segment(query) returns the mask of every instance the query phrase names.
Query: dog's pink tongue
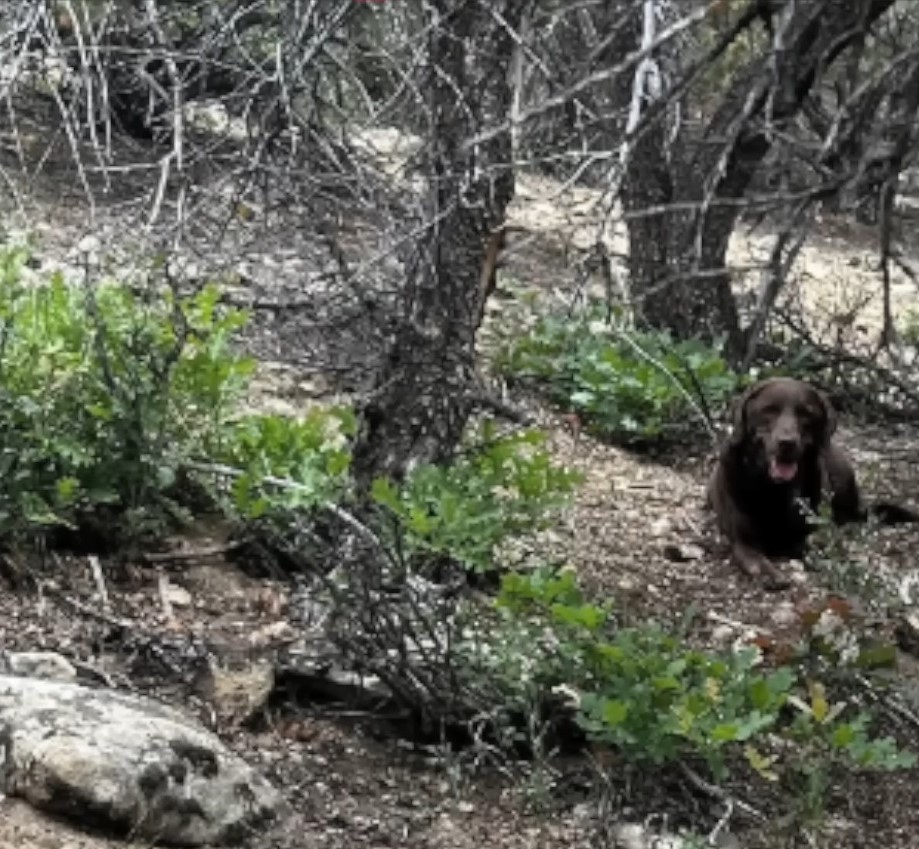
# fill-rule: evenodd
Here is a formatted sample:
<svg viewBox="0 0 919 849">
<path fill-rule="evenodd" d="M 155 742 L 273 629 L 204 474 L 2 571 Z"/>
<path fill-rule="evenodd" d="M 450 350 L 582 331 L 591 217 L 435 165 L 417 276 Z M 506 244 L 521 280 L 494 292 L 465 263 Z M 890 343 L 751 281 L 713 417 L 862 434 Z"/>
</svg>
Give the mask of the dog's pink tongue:
<svg viewBox="0 0 919 849">
<path fill-rule="evenodd" d="M 773 459 L 770 464 L 770 474 L 773 479 L 777 481 L 787 482 L 791 480 L 795 477 L 798 467 L 796 462 L 781 462 Z"/>
</svg>

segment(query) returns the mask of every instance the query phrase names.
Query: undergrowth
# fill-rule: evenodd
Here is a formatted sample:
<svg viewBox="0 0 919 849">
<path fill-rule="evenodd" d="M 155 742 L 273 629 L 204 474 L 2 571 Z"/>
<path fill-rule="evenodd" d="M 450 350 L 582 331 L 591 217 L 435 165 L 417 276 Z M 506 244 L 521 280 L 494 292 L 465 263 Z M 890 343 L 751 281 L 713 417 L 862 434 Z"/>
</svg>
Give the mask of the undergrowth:
<svg viewBox="0 0 919 849">
<path fill-rule="evenodd" d="M 0 441 L 0 535 L 14 535 L 56 526 L 76 526 L 91 513 L 115 511 L 137 529 L 181 512 L 181 501 L 175 490 L 181 467 L 215 439 L 253 372 L 254 362 L 232 351 L 229 341 L 245 320 L 239 311 L 218 309 L 218 291 L 211 286 L 192 296 L 180 298 L 166 287 L 139 293 L 117 282 L 75 287 L 54 276 L 44 285 L 24 285 L 20 278 L 26 252 L 12 249 L 0 257 Z"/>
<path fill-rule="evenodd" d="M 351 446 L 358 420 L 348 407 L 316 408 L 294 417 L 247 411 L 244 406 L 256 365 L 235 344 L 248 316 L 223 304 L 216 285 L 182 297 L 166 285 L 135 288 L 113 281 L 74 286 L 55 276 L 42 285 L 23 284 L 24 250 L 0 250 L 0 539 L 40 536 L 58 527 L 79 531 L 95 520 L 116 540 L 155 535 L 192 517 L 202 490 L 212 506 L 238 522 L 302 523 L 319 510 L 358 504 L 350 474 Z M 543 718 L 570 713 L 591 745 L 611 748 L 622 761 L 632 765 L 701 762 L 718 781 L 740 766 L 768 782 L 781 782 L 806 799 L 818 799 L 837 769 L 898 769 L 915 761 L 886 738 L 871 736 L 869 718 L 829 692 L 844 692 L 848 668 L 862 673 L 890 664 L 891 647 L 862 639 L 855 614 L 839 601 L 801 614 L 799 634 L 781 645 L 754 643 L 735 651 L 705 651 L 689 646 L 684 635 L 651 625 L 618 627 L 614 607 L 589 600 L 569 570 L 505 574 L 498 598 L 451 651 L 459 675 L 486 682 L 498 715 L 532 718 L 513 732 L 538 749 Z M 489 422 L 470 432 L 452 464 L 418 467 L 401 483 L 381 478 L 371 486 L 370 534 L 414 562 L 444 558 L 471 572 L 501 571 L 501 545 L 551 526 L 570 497 L 580 477 L 553 462 L 543 435 L 534 431 L 502 431 Z M 654 441 L 678 432 L 698 407 L 717 408 L 736 387 L 739 379 L 716 353 L 699 343 L 674 343 L 664 335 L 620 333 L 589 312 L 573 319 L 546 318 L 504 352 L 501 365 L 508 374 L 538 381 L 559 403 L 576 409 L 596 431 L 621 439 Z"/>
<path fill-rule="evenodd" d="M 553 463 L 545 447 L 545 435 L 533 430 L 501 435 L 492 422 L 485 422 L 479 431 L 470 435 L 464 450 L 450 466 L 427 465 L 417 468 L 400 487 L 385 478 L 376 479 L 372 488 L 372 497 L 395 522 L 395 529 L 402 544 L 413 552 L 447 555 L 470 569 L 485 573 L 494 566 L 496 549 L 503 540 L 527 535 L 547 527 L 566 503 L 581 475 Z"/>
<path fill-rule="evenodd" d="M 350 441 L 356 431 L 356 417 L 349 407 L 318 407 L 297 418 L 273 414 L 247 414 L 234 421 L 231 427 L 224 429 L 218 444 L 212 446 L 211 456 L 226 466 L 233 475 L 229 490 L 223 501 L 226 512 L 250 520 L 259 519 L 269 514 L 284 516 L 296 511 L 313 508 L 345 497 L 349 491 Z"/>
<path fill-rule="evenodd" d="M 484 640 L 474 630 L 462 649 L 468 674 L 497 682 L 504 701 L 520 715 L 546 714 L 546 707 L 563 699 L 592 747 L 605 746 L 616 752 L 616 762 L 637 766 L 704 763 L 714 779 L 722 782 L 737 771 L 786 788 L 790 799 L 807 801 L 807 808 L 793 812 L 812 826 L 826 789 L 841 770 L 895 770 L 915 766 L 917 757 L 900 749 L 890 737 L 872 735 L 872 718 L 846 697 L 846 685 L 857 675 L 889 666 L 890 654 L 862 630 L 851 607 L 835 598 L 801 611 L 798 633 L 780 645 L 756 640 L 727 651 L 702 650 L 689 646 L 683 636 L 650 623 L 636 627 L 618 627 L 612 604 L 592 602 L 584 593 L 570 568 L 505 576 Z M 538 746 L 541 740 L 531 735 L 530 743 Z M 539 727 L 531 720 L 523 728 Z"/>
<path fill-rule="evenodd" d="M 700 417 L 716 414 L 738 386 L 738 377 L 715 348 L 698 341 L 675 341 L 663 332 L 625 330 L 617 325 L 615 317 L 607 323 L 605 306 L 595 305 L 571 316 L 554 314 L 542 316 L 530 330 L 506 344 L 497 357 L 496 368 L 508 377 L 536 385 L 557 405 L 580 416 L 591 431 L 607 439 L 638 445 L 684 436 Z"/>
<path fill-rule="evenodd" d="M 242 311 L 225 306 L 215 284 L 181 297 L 171 287 L 146 281 L 138 289 L 115 281 L 68 283 L 55 274 L 44 285 L 26 285 L 22 273 L 29 254 L 22 248 L 0 250 L 0 410 L 0 538 L 36 536 L 61 527 L 80 532 L 102 525 L 113 544 L 154 536 L 191 518 L 192 507 L 204 497 L 226 516 L 246 522 L 269 518 L 278 526 L 326 504 L 354 499 L 350 477 L 351 443 L 357 424 L 354 412 L 347 407 L 315 407 L 296 417 L 246 411 L 244 405 L 255 370 L 254 360 L 240 353 L 236 338 L 249 317 Z M 486 570 L 498 541 L 544 528 L 572 490 L 577 476 L 551 463 L 540 433 L 501 434 L 488 422 L 467 441 L 451 466 L 421 466 L 399 485 L 383 479 L 374 482 L 372 498 L 387 518 L 380 533 L 398 536 L 409 553 L 449 555 L 466 568 Z"/>
</svg>

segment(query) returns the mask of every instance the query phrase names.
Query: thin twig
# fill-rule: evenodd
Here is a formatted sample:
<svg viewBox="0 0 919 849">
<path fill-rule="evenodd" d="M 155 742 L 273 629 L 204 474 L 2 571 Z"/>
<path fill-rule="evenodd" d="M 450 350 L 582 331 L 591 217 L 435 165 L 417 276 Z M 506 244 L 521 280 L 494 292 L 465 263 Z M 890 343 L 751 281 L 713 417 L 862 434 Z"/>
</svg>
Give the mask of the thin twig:
<svg viewBox="0 0 919 849">
<path fill-rule="evenodd" d="M 707 781 L 685 763 L 680 763 L 681 770 L 693 786 L 710 796 L 725 804 L 730 803 L 732 807 L 742 812 L 753 819 L 761 822 L 766 821 L 766 815 L 748 803 L 734 797 L 722 788 Z"/>
<path fill-rule="evenodd" d="M 719 846 L 718 839 L 719 835 L 729 823 L 734 811 L 734 800 L 729 798 L 725 802 L 725 812 L 708 835 L 707 841 L 710 846 Z"/>
<path fill-rule="evenodd" d="M 55 587 L 45 583 L 41 586 L 45 593 L 66 605 L 82 615 L 118 629 L 133 630 L 138 629 L 138 622 L 114 616 L 87 605 L 67 595 Z"/>
<path fill-rule="evenodd" d="M 627 343 L 640 357 L 653 366 L 670 379 L 679 392 L 687 401 L 704 425 L 715 447 L 719 445 L 721 437 L 716 427 L 712 416 L 707 407 L 707 401 L 695 375 L 688 363 L 683 364 L 699 395 L 698 399 L 693 396 L 667 366 L 639 345 L 632 336 L 622 329 L 613 327 L 612 331 L 621 339 Z"/>
<path fill-rule="evenodd" d="M 174 611 L 168 593 L 168 579 L 165 573 L 161 568 L 157 568 L 156 573 L 158 595 L 166 623 L 175 623 L 175 618 Z"/>
<path fill-rule="evenodd" d="M 383 552 L 388 551 L 380 539 L 370 528 L 341 506 L 329 501 L 324 501 L 316 505 L 328 511 L 347 524 L 361 536 Z M 242 477 L 244 473 L 238 469 L 224 464 L 203 462 L 190 462 L 187 467 L 196 471 L 234 479 Z M 291 479 L 272 476 L 265 476 L 259 479 L 264 484 L 284 490 L 296 492 L 312 492 L 310 487 Z"/>
<path fill-rule="evenodd" d="M 244 544 L 239 541 L 230 543 L 201 548 L 141 554 L 141 559 L 151 564 L 158 564 L 219 557 L 237 550 Z"/>
<path fill-rule="evenodd" d="M 94 555 L 89 555 L 88 560 L 102 608 L 103 612 L 107 614 L 111 612 L 111 605 L 99 558 Z"/>
<path fill-rule="evenodd" d="M 109 673 L 95 665 L 79 659 L 69 657 L 68 660 L 78 672 L 82 672 L 96 678 L 107 687 L 111 689 L 117 689 L 119 685 L 115 681 L 113 677 Z M 130 683 L 127 679 L 124 684 Z"/>
<path fill-rule="evenodd" d="M 889 694 L 881 694 L 875 685 L 863 675 L 856 675 L 855 679 L 875 701 L 899 719 L 909 724 L 915 729 L 919 729 L 919 716 L 900 701 Z"/>
</svg>

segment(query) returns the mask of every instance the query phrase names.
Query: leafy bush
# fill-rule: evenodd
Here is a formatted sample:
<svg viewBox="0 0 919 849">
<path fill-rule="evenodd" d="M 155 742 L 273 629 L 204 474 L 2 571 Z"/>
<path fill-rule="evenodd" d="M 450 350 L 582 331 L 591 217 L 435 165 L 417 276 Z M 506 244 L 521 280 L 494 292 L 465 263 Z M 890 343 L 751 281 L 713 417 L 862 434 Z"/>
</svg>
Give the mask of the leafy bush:
<svg viewBox="0 0 919 849">
<path fill-rule="evenodd" d="M 73 524 L 81 513 L 103 505 L 128 513 L 164 505 L 165 494 L 173 485 L 184 460 L 208 446 L 246 385 L 254 363 L 231 350 L 230 340 L 246 319 L 239 311 L 218 308 L 218 291 L 212 286 L 188 298 L 178 298 L 167 288 L 141 295 L 122 285 L 106 282 L 93 288 L 68 285 L 57 275 L 46 285 L 25 286 L 20 279 L 26 252 L 10 249 L 0 254 L 0 431 L 3 447 L 0 457 L 0 534 L 47 525 Z"/>
<path fill-rule="evenodd" d="M 511 575 L 505 579 L 497 603 L 516 618 L 533 619 L 552 629 L 566 676 L 562 682 L 577 692 L 580 723 L 592 740 L 611 745 L 632 762 L 666 763 L 694 755 L 704 757 L 716 773 L 723 772 L 723 750 L 730 744 L 752 739 L 774 725 L 794 680 L 788 669 L 762 674 L 755 670 L 756 650 L 720 655 L 688 648 L 677 638 L 652 625 L 623 629 L 613 628 L 608 609 L 586 602 L 570 571 L 554 575 L 534 577 Z"/>
<path fill-rule="evenodd" d="M 915 767 L 917 759 L 913 753 L 899 749 L 891 737 L 875 737 L 870 732 L 871 719 L 867 713 L 860 712 L 850 719 L 841 719 L 846 706 L 843 702 L 831 704 L 822 683 L 812 680 L 806 684 L 806 698 L 791 695 L 788 702 L 798 711 L 793 720 L 782 728 L 786 751 L 765 756 L 752 744 L 744 749 L 749 763 L 762 778 L 773 783 L 783 782 L 792 795 L 794 820 L 804 827 L 819 826 L 824 818 L 828 789 L 838 781 L 840 774 L 847 771 L 893 771 Z"/>
<path fill-rule="evenodd" d="M 718 352 L 698 341 L 674 342 L 666 333 L 622 333 L 601 320 L 599 311 L 592 309 L 574 317 L 545 316 L 527 333 L 507 346 L 498 357 L 498 368 L 507 375 L 543 386 L 555 402 L 582 415 L 589 426 L 600 435 L 626 441 L 652 441 L 679 434 L 694 415 L 692 398 L 705 406 L 716 410 L 737 388 L 738 378 Z"/>
<path fill-rule="evenodd" d="M 409 550 L 450 556 L 471 569 L 484 571 L 492 567 L 495 547 L 504 539 L 529 533 L 547 527 L 556 510 L 563 505 L 579 478 L 577 474 L 552 463 L 548 453 L 543 447 L 545 436 L 535 431 L 499 436 L 491 423 L 486 423 L 481 432 L 473 437 L 466 450 L 451 465 L 418 467 L 400 487 L 387 479 L 373 481 L 372 498 L 394 518 Z"/>
<path fill-rule="evenodd" d="M 756 746 L 771 746 L 771 735 L 778 734 L 795 744 L 791 751 L 810 753 L 806 759 L 786 758 L 784 766 L 795 773 L 837 762 L 861 768 L 897 769 L 915 763 L 913 755 L 899 752 L 891 739 L 869 737 L 865 715 L 843 720 L 843 705 L 830 709 L 820 686 L 809 679 L 806 664 L 786 665 L 770 670 L 761 667 L 755 647 L 732 652 L 700 651 L 653 625 L 616 629 L 608 607 L 586 601 L 572 572 L 563 570 L 527 575 L 506 575 L 497 602 L 498 620 L 484 641 L 465 646 L 468 668 L 502 681 L 507 700 L 523 706 L 555 693 L 566 693 L 576 706 L 578 720 L 590 740 L 614 747 L 621 757 L 633 763 L 672 763 L 702 757 L 716 776 L 724 776 L 730 756 L 743 756 L 756 771 L 770 780 L 780 767 L 777 756 L 764 755 Z M 797 695 L 802 689 L 811 695 L 808 702 Z"/>
<path fill-rule="evenodd" d="M 299 419 L 275 415 L 253 415 L 244 417 L 228 429 L 220 445 L 212 452 L 216 458 L 238 472 L 231 489 L 230 511 L 249 519 L 257 519 L 272 511 L 286 511 L 314 507 L 325 501 L 343 496 L 347 489 L 351 457 L 347 442 L 356 432 L 356 417 L 349 408 L 318 408 Z"/>
<path fill-rule="evenodd" d="M 178 297 L 166 286 L 138 291 L 111 281 L 93 287 L 68 285 L 58 275 L 44 285 L 26 286 L 21 280 L 26 251 L 0 251 L 0 374 L 2 378 L 0 535 L 56 526 L 79 527 L 99 514 L 124 516 L 123 532 L 159 529 L 172 516 L 182 516 L 182 489 L 193 477 L 204 485 L 229 477 L 230 488 L 208 488 L 228 513 L 248 519 L 283 515 L 349 494 L 350 442 L 357 428 L 354 413 L 344 408 L 318 409 L 300 418 L 271 415 L 240 415 L 240 405 L 254 370 L 254 362 L 234 351 L 234 337 L 247 321 L 244 312 L 223 307 L 215 285 L 187 297 Z M 551 464 L 537 433 L 500 437 L 489 426 L 452 466 L 419 468 L 402 487 L 377 480 L 373 495 L 404 530 L 408 544 L 416 550 L 449 555 L 474 568 L 488 568 L 494 546 L 504 538 L 542 527 L 572 487 L 576 476 Z"/>
</svg>

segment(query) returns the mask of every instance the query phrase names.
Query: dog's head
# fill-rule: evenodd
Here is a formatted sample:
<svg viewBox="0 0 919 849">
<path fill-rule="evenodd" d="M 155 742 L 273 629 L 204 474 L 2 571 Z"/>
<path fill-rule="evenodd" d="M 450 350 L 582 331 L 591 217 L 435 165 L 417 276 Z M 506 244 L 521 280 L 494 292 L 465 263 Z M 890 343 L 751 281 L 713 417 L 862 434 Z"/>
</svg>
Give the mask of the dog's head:
<svg viewBox="0 0 919 849">
<path fill-rule="evenodd" d="M 819 391 L 805 382 L 789 378 L 771 378 L 752 385 L 735 402 L 732 413 L 733 423 L 732 443 L 746 448 L 755 462 L 761 463 L 772 482 L 789 483 L 796 479 L 802 459 L 807 455 L 820 450 L 827 445 L 836 427 L 836 414 L 829 400 Z"/>
</svg>

